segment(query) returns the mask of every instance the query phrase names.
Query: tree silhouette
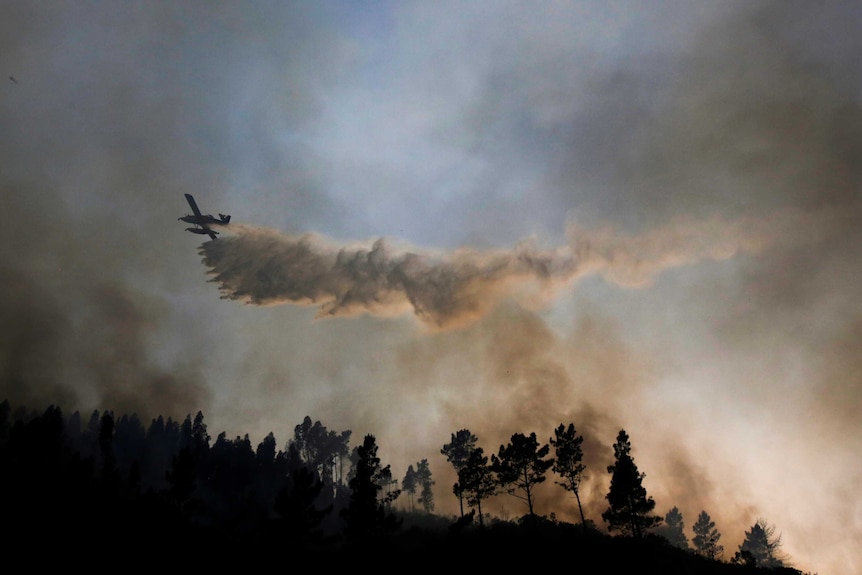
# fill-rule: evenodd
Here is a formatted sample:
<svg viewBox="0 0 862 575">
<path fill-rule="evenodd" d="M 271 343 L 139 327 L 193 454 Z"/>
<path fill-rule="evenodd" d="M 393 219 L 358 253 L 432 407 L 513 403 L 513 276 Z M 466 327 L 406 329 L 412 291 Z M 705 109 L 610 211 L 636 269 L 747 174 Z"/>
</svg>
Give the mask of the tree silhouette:
<svg viewBox="0 0 862 575">
<path fill-rule="evenodd" d="M 349 429 L 340 433 L 330 431 L 319 421 L 312 422 L 310 417 L 306 416 L 301 424 L 295 426 L 293 439 L 289 442 L 288 446 L 293 445 L 303 460 L 309 467 L 317 472 L 324 484 L 330 488 L 330 495 L 334 496 L 335 486 L 342 481 L 342 477 L 340 464 L 350 453 L 348 445 L 352 433 Z"/>
<path fill-rule="evenodd" d="M 750 556 L 749 562 L 760 568 L 774 568 L 784 566 L 784 558 L 780 555 L 781 536 L 775 534 L 775 527 L 768 524 L 765 519 L 759 518 L 751 528 L 745 532 L 745 540 L 739 545 L 739 550 L 735 558 Z"/>
<path fill-rule="evenodd" d="M 409 509 L 412 513 L 414 509 L 414 498 L 417 488 L 421 488 L 419 503 L 428 514 L 434 510 L 434 498 L 432 487 L 435 483 L 431 478 L 431 473 L 427 458 L 417 463 L 415 470 L 413 464 L 409 465 L 402 482 L 402 490 L 408 494 Z"/>
<path fill-rule="evenodd" d="M 689 549 L 689 543 L 684 531 L 684 523 L 682 514 L 676 506 L 675 506 L 667 512 L 664 518 L 664 525 L 658 528 L 657 533 L 665 538 L 673 545 L 682 549 Z"/>
<path fill-rule="evenodd" d="M 402 488 L 408 495 L 409 511 L 413 511 L 414 496 L 418 485 L 418 480 L 416 472 L 411 463 L 408 468 L 402 481 Z"/>
<path fill-rule="evenodd" d="M 276 452 L 276 440 L 273 433 L 269 432 L 264 438 L 258 446 L 255 452 L 255 458 L 257 461 L 259 466 L 264 466 L 270 464 L 275 460 Z"/>
<path fill-rule="evenodd" d="M 168 488 L 165 474 L 178 450 L 179 427 L 170 417 L 166 419 L 160 415 L 152 420 L 147 432 L 144 454 L 144 466 L 146 470 L 143 477 L 143 482 L 145 486 L 158 490 Z"/>
<path fill-rule="evenodd" d="M 11 405 L 8 400 L 4 399 L 0 405 L 0 445 L 4 445 L 8 439 L 9 433 L 11 426 Z"/>
<path fill-rule="evenodd" d="M 577 434 L 574 424 L 570 423 L 567 429 L 562 423 L 555 430 L 555 436 L 550 439 L 550 443 L 555 449 L 555 460 L 552 470 L 564 480 L 557 483 L 575 495 L 578 505 L 582 527 L 587 527 L 580 498 L 580 485 L 585 467 L 582 462 L 583 454 L 582 449 L 583 437 Z"/>
<path fill-rule="evenodd" d="M 341 515 L 346 521 L 346 533 L 349 538 L 360 539 L 383 535 L 396 529 L 399 523 L 395 517 L 386 511 L 386 500 L 382 501 L 377 499 L 384 486 L 380 482 L 382 471 L 377 453 L 376 438 L 369 434 L 365 436 L 363 444 L 357 447 L 357 463 L 354 475 L 349 482 L 351 492 L 349 506 L 341 511 Z"/>
<path fill-rule="evenodd" d="M 510 443 L 505 446 L 501 445 L 499 449 L 499 456 L 491 455 L 491 466 L 501 487 L 506 490 L 509 494 L 527 501 L 530 517 L 535 517 L 533 502 L 535 487 L 546 480 L 545 474 L 554 464 L 554 458 L 546 459 L 551 447 L 547 444 L 540 447 L 535 433 L 531 433 L 529 437 L 520 433 L 516 433 L 511 436 Z"/>
<path fill-rule="evenodd" d="M 70 531 L 64 520 L 70 517 L 86 518 L 90 533 L 103 523 L 105 507 L 100 495 L 105 486 L 100 481 L 92 458 L 82 458 L 79 452 L 68 443 L 62 411 L 58 406 L 51 405 L 42 413 L 29 413 L 19 408 L 11 418 L 5 441 L 0 444 L 0 507 L 5 525 L 9 526 L 4 535 L 4 541 L 8 550 L 19 549 L 18 543 L 25 545 L 37 537 L 49 540 L 69 539 L 82 533 L 80 527 Z"/>
<path fill-rule="evenodd" d="M 210 508 L 215 520 L 230 530 L 244 530 L 249 528 L 251 523 L 258 520 L 262 511 L 258 506 L 250 504 L 255 500 L 252 496 L 257 472 L 257 461 L 247 433 L 244 437 L 236 436 L 235 440 L 227 440 L 225 432 L 221 432 L 210 450 L 209 463 L 210 474 L 205 483 Z"/>
<path fill-rule="evenodd" d="M 199 461 L 204 459 L 208 454 L 210 446 L 210 442 L 211 438 L 207 431 L 207 426 L 204 422 L 204 416 L 202 412 L 198 411 L 193 421 L 192 428 L 192 434 L 191 438 L 192 452 Z"/>
<path fill-rule="evenodd" d="M 451 439 L 450 443 L 444 445 L 441 452 L 453 466 L 456 472 L 459 473 L 461 469 L 467 462 L 472 452 L 476 449 L 477 437 L 471 433 L 468 429 L 462 429 L 455 433 L 451 434 Z M 464 490 L 459 480 L 453 486 L 453 493 L 458 497 L 459 501 L 461 517 L 464 517 Z"/>
<path fill-rule="evenodd" d="M 130 415 L 122 414 L 117 421 L 113 436 L 113 452 L 118 468 L 118 472 L 127 478 L 126 484 L 133 491 L 139 490 L 141 486 L 142 464 L 146 447 L 146 431 L 140 419 L 134 413 Z"/>
<path fill-rule="evenodd" d="M 288 462 L 284 456 L 276 451 L 277 442 L 273 432 L 269 432 L 258 445 L 255 451 L 255 467 L 254 478 L 250 496 L 252 501 L 261 511 L 272 509 L 278 492 L 284 487 L 285 478 L 289 475 Z"/>
<path fill-rule="evenodd" d="M 780 538 L 764 520 L 758 520 L 729 564 L 715 559 L 721 554 L 720 536 L 705 511 L 694 528 L 698 553 L 683 553 L 651 536 L 636 540 L 583 531 L 567 523 L 525 515 L 518 522 L 498 521 L 485 528 L 483 510 L 487 499 L 499 491 L 498 478 L 481 449 L 474 446 L 458 472 L 458 487 L 471 509 L 454 523 L 430 515 L 433 498 L 419 499 L 429 516 L 411 516 L 412 528 L 380 542 L 379 537 L 398 528 L 397 512 L 388 515 L 386 506 L 399 492 L 384 494 L 392 479 L 390 467 L 381 465 L 373 435 L 351 453 L 350 487 L 327 499 L 328 488 L 316 470 L 307 467 L 291 442 L 286 452 L 276 452 L 275 434 L 269 433 L 253 451 L 248 435 L 229 441 L 223 432 L 210 449 L 201 411 L 195 419 L 175 420 L 158 416 L 146 433 L 137 417 L 95 411 L 84 427 L 77 411 L 65 423 L 60 409 L 51 405 L 44 413 L 0 403 L 0 506 L 11 529 L 5 540 L 12 550 L 38 537 L 80 545 L 93 544 L 130 551 L 142 545 L 159 553 L 158 561 L 180 552 L 182 560 L 207 558 L 200 551 L 206 543 L 219 545 L 218 562 L 230 557 L 263 558 L 266 546 L 287 543 L 291 552 L 310 553 L 330 559 L 333 566 L 343 559 L 353 563 L 381 548 L 399 559 L 428 556 L 443 561 L 465 552 L 504 561 L 503 566 L 526 558 L 536 570 L 552 566 L 529 545 L 523 546 L 526 525 L 540 526 L 541 541 L 552 546 L 567 546 L 586 562 L 603 562 L 607 572 L 709 573 L 715 575 L 754 572 L 742 566 L 771 567 L 778 574 L 803 575 L 779 558 Z M 675 506 L 665 516 L 667 525 L 658 532 L 681 545 L 685 544 L 683 516 Z M 615 446 L 617 483 L 622 484 L 625 457 L 631 458 L 627 435 L 622 435 Z M 433 486 L 427 459 L 411 465 L 415 489 Z M 573 427 L 561 428 L 551 442 L 560 450 L 564 439 L 576 438 Z M 162 471 L 160 487 L 142 487 L 157 469 Z M 481 532 L 458 533 L 471 524 L 478 511 Z M 68 517 L 78 517 L 86 529 L 70 527 Z M 630 521 L 617 528 L 627 533 L 637 534 Z M 631 461 L 627 465 L 634 478 L 642 478 Z"/>
<path fill-rule="evenodd" d="M 173 457 L 171 467 L 166 473 L 166 478 L 170 487 L 169 492 L 173 501 L 182 508 L 189 499 L 196 488 L 196 473 L 197 463 L 192 453 L 191 448 L 187 446 L 181 449 L 178 454 Z"/>
<path fill-rule="evenodd" d="M 757 562 L 753 555 L 747 550 L 738 549 L 734 556 L 730 561 L 730 563 L 736 565 L 740 565 L 748 567 L 756 567 Z"/>
<path fill-rule="evenodd" d="M 416 474 L 418 482 L 421 487 L 421 492 L 419 501 L 426 513 L 431 513 L 434 509 L 434 496 L 432 487 L 435 483 L 432 479 L 432 474 L 430 470 L 429 464 L 427 459 L 422 459 L 417 465 Z"/>
<path fill-rule="evenodd" d="M 612 474 L 609 492 L 606 497 L 610 505 L 602 515 L 603 519 L 607 522 L 609 531 L 619 530 L 625 535 L 630 535 L 639 539 L 643 537 L 644 530 L 654 527 L 661 523 L 661 518 L 651 514 L 656 502 L 646 494 L 646 489 L 641 485 L 645 474 L 639 472 L 630 453 L 632 448 L 626 430 L 620 430 L 614 447 L 615 463 L 606 469 Z"/>
<path fill-rule="evenodd" d="M 716 559 L 722 555 L 724 550 L 723 546 L 718 544 L 721 535 L 715 527 L 715 523 L 711 519 L 708 513 L 703 509 L 699 515 L 697 520 L 693 526 L 694 537 L 692 542 L 697 553 L 709 559 Z"/>
<path fill-rule="evenodd" d="M 496 494 L 498 487 L 498 482 L 481 446 L 471 450 L 467 459 L 458 471 L 458 485 L 469 506 L 475 507 L 478 513 L 480 527 L 484 527 L 484 515 L 482 509 L 482 501 Z"/>
<path fill-rule="evenodd" d="M 105 411 L 102 415 L 100 422 L 98 438 L 99 450 L 101 461 L 101 478 L 107 491 L 119 489 L 119 475 L 117 465 L 117 460 L 114 454 L 113 444 L 115 425 L 113 413 L 109 411 Z"/>
<path fill-rule="evenodd" d="M 392 502 L 400 496 L 401 490 L 396 488 L 393 489 L 393 486 L 397 486 L 398 480 L 393 477 L 390 464 L 380 468 L 378 472 L 374 477 L 374 481 L 386 491 L 381 500 L 387 510 L 391 510 Z"/>
<path fill-rule="evenodd" d="M 321 509 L 316 508 L 316 501 L 325 484 L 316 477 L 315 472 L 306 467 L 302 467 L 292 471 L 289 475 L 284 486 L 276 495 L 274 507 L 281 519 L 281 524 L 289 541 L 301 544 L 317 542 L 322 542 L 323 536 L 321 525 L 324 518 L 334 508 L 331 504 Z"/>
</svg>

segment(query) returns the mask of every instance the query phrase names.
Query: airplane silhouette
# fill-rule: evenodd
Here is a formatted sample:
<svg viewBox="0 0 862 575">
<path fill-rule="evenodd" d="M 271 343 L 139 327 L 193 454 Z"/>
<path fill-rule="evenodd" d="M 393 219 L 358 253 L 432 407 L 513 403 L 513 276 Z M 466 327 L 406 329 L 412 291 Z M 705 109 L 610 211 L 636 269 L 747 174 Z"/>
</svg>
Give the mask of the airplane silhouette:
<svg viewBox="0 0 862 575">
<path fill-rule="evenodd" d="M 225 225 L 229 223 L 231 216 L 219 213 L 219 219 L 211 215 L 202 215 L 192 195 L 184 194 L 193 212 L 193 215 L 188 215 L 178 218 L 181 221 L 195 225 L 195 227 L 186 228 L 186 231 L 198 234 L 204 234 L 209 235 L 211 239 L 216 240 L 218 233 L 208 226 L 215 225 Z"/>
</svg>

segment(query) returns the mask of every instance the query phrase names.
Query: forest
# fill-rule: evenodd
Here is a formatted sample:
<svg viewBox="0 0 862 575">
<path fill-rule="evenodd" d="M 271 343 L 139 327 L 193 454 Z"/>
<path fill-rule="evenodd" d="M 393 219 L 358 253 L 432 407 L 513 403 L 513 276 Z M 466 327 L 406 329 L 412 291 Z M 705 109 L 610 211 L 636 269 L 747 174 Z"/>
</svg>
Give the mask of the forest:
<svg viewBox="0 0 862 575">
<path fill-rule="evenodd" d="M 55 404 L 40 412 L 0 402 L 0 489 L 8 549 L 12 555 L 37 546 L 45 551 L 29 558 L 38 564 L 66 564 L 77 556 L 123 558 L 117 568 L 173 565 L 222 566 L 224 561 L 242 561 L 244 565 L 269 566 L 273 560 L 311 559 L 321 567 L 348 566 L 402 567 L 419 562 L 424 568 L 484 567 L 503 568 L 526 563 L 534 570 L 566 564 L 589 573 L 622 569 L 648 573 L 765 573 L 800 574 L 783 554 L 775 527 L 759 518 L 736 551 L 727 553 L 719 542 L 721 535 L 705 510 L 697 517 L 690 542 L 685 534 L 683 517 L 676 507 L 659 516 L 631 453 L 631 441 L 623 428 L 617 436 L 603 526 L 581 515 L 577 524 L 534 513 L 534 489 L 549 478 L 574 495 L 580 508 L 579 486 L 584 469 L 581 437 L 572 423 L 558 426 L 547 444 L 534 435 L 513 434 L 510 443 L 487 456 L 469 429 L 457 430 L 440 451 L 458 474 L 451 492 L 460 502 L 460 515 L 451 517 L 434 514 L 433 475 L 426 458 L 409 467 L 400 479 L 380 459 L 373 434 L 351 446 L 351 431 L 334 431 L 308 417 L 294 427 L 294 434 L 280 450 L 272 432 L 254 447 L 247 436 L 228 439 L 223 431 L 213 442 L 201 411 L 180 421 L 159 416 L 146 425 L 135 415 L 94 411 L 85 422 L 78 411 L 67 415 Z M 497 493 L 508 493 L 526 502 L 527 514 L 509 521 L 487 515 L 481 504 Z"/>
</svg>

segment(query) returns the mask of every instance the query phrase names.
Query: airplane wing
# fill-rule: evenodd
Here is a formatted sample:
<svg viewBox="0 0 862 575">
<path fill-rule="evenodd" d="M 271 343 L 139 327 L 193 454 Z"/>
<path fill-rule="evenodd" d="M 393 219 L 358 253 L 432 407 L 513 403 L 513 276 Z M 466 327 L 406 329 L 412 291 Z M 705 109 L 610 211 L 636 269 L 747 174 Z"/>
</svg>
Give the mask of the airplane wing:
<svg viewBox="0 0 862 575">
<path fill-rule="evenodd" d="M 185 196 L 194 214 L 197 218 L 201 218 L 202 215 L 192 195 L 187 193 L 186 192 Z"/>
<path fill-rule="evenodd" d="M 217 238 L 217 232 L 213 231 L 213 230 L 206 226 L 202 226 L 203 228 L 213 241 Z"/>
</svg>

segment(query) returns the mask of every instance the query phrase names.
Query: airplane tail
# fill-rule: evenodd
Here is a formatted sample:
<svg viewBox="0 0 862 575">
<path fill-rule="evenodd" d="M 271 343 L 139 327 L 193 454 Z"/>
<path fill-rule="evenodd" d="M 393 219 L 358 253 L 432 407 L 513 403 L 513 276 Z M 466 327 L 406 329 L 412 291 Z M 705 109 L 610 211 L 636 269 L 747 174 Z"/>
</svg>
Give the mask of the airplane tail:
<svg viewBox="0 0 862 575">
<path fill-rule="evenodd" d="M 219 215 L 222 221 L 222 223 L 227 224 L 230 222 L 231 216 L 229 215 L 222 214 L 220 213 Z"/>
</svg>

